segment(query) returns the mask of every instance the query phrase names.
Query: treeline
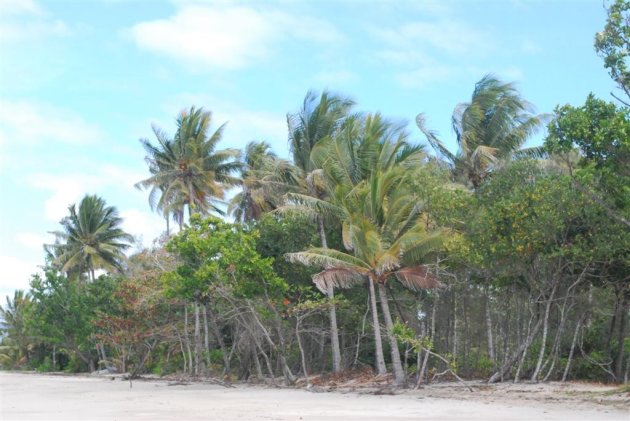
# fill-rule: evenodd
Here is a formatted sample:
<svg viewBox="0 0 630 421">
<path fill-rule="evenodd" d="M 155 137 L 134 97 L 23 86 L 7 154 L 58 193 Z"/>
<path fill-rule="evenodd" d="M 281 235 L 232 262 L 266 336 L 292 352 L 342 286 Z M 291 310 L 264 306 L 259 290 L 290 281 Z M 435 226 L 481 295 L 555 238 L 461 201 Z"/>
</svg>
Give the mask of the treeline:
<svg viewBox="0 0 630 421">
<path fill-rule="evenodd" d="M 46 246 L 45 274 L 33 276 L 29 292 L 17 291 L 1 310 L 3 332 L 0 361 L 3 368 L 79 371 L 110 370 L 136 375 L 182 373 L 189 375 L 294 382 L 299 378 L 354 369 L 392 375 L 393 384 L 400 386 L 454 377 L 537 381 L 579 379 L 627 382 L 630 369 L 630 339 L 627 334 L 630 303 L 630 108 L 622 97 L 614 104 L 589 95 L 583 106 L 558 106 L 552 116 L 537 115 L 513 86 L 488 75 L 476 84 L 470 100 L 455 107 L 452 120 L 458 151 L 450 151 L 419 115 L 416 122 L 435 152 L 411 142 L 407 130 L 378 113 L 358 113 L 354 102 L 339 95 L 308 93 L 299 111 L 287 115 L 291 161 L 279 159 L 265 142 L 251 142 L 244 151 L 217 148 L 224 127 L 211 131 L 211 113 L 192 107 L 179 115 L 174 136 L 154 126 L 155 140 L 143 139 L 150 176 L 135 185 L 148 191 L 151 207 L 165 217 L 166 231 L 153 247 L 125 257 L 132 238 L 120 229 L 119 213 L 100 198 L 89 195 L 70 207 L 53 244 Z M 623 39 L 630 3 L 620 0 L 610 6 L 607 27 L 596 37 L 596 48 L 622 93 L 628 93 L 630 77 L 624 61 Z M 534 132 L 547 124 L 547 136 L 542 147 L 522 148 Z M 226 190 L 240 188 L 226 209 L 236 222 L 221 219 Z"/>
</svg>

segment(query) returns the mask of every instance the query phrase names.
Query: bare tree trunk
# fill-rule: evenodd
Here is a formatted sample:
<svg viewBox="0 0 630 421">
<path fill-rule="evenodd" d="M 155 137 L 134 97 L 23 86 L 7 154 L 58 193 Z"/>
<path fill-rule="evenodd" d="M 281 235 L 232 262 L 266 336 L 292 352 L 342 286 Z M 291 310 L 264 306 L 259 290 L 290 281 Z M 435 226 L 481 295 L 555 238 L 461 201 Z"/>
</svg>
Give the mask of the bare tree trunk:
<svg viewBox="0 0 630 421">
<path fill-rule="evenodd" d="M 188 364 L 184 347 L 184 343 L 180 335 L 179 340 L 180 345 L 183 361 L 183 372 L 186 373 L 187 373 L 188 369 Z"/>
<path fill-rule="evenodd" d="M 390 345 L 393 372 L 394 374 L 394 386 L 404 386 L 406 383 L 406 378 L 401 362 L 397 339 L 394 334 L 394 328 L 389 307 L 386 289 L 384 284 L 379 283 L 378 288 L 381 304 L 381 306 L 385 322 L 387 335 Z"/>
<path fill-rule="evenodd" d="M 622 382 L 624 349 L 626 333 L 626 323 L 630 302 L 627 292 L 621 291 L 621 300 L 619 316 L 619 325 L 617 341 L 617 354 L 615 360 L 614 371 L 617 382 Z"/>
<path fill-rule="evenodd" d="M 204 352 L 206 356 L 206 367 L 210 367 L 211 363 L 210 358 L 209 335 L 208 319 L 207 312 L 207 306 L 204 302 L 203 307 L 203 312 L 204 338 Z"/>
<path fill-rule="evenodd" d="M 378 313 L 376 302 L 376 296 L 373 279 L 369 276 L 368 283 L 372 316 L 372 321 L 375 341 L 376 361 L 377 371 L 379 375 L 386 374 L 387 372 L 385 364 L 382 343 Z"/>
<path fill-rule="evenodd" d="M 303 373 L 306 381 L 307 387 L 311 386 L 310 380 L 308 374 L 305 353 L 304 348 L 302 344 L 300 330 L 301 316 L 296 316 L 296 326 L 295 331 L 299 349 L 301 358 L 302 368 Z"/>
<path fill-rule="evenodd" d="M 495 369 L 497 364 L 494 347 L 493 335 L 492 328 L 491 311 L 490 304 L 490 292 L 486 289 L 486 313 L 485 311 L 486 321 L 487 336 L 488 346 L 488 355 L 492 362 Z"/>
<path fill-rule="evenodd" d="M 437 309 L 439 300 L 439 296 L 436 291 L 432 309 L 430 339 L 434 344 L 435 334 Z M 422 366 L 419 372 L 416 387 L 417 389 L 425 377 L 426 369 L 427 371 L 428 359 L 431 354 L 427 351 L 425 351 L 424 359 L 422 363 Z"/>
<path fill-rule="evenodd" d="M 190 341 L 190 338 L 188 330 L 188 305 L 186 302 L 184 305 L 184 336 L 186 348 L 188 355 L 188 362 L 189 366 L 188 373 L 194 375 L 193 366 L 193 359 Z"/>
<path fill-rule="evenodd" d="M 458 306 L 457 295 L 455 290 L 453 290 L 453 346 L 453 359 L 457 360 L 458 346 L 458 313 Z"/>
<path fill-rule="evenodd" d="M 210 317 L 211 324 L 214 335 L 221 350 L 223 360 L 224 364 L 224 369 L 223 373 L 224 375 L 230 372 L 231 367 L 230 360 L 230 356 L 227 350 L 223 336 L 219 328 L 218 321 L 213 311 L 209 309 L 206 304 L 206 311 Z"/>
<path fill-rule="evenodd" d="M 331 348 L 332 354 L 333 372 L 340 372 L 343 368 L 340 350 L 336 312 L 336 308 L 334 302 L 334 288 L 330 283 L 327 287 L 327 295 L 330 302 L 329 310 L 330 326 Z M 322 248 L 328 248 L 327 243 L 323 218 L 320 214 L 317 217 L 317 228 L 321 243 Z"/>
<path fill-rule="evenodd" d="M 57 345 L 53 344 L 52 356 L 52 360 L 53 370 L 55 371 L 57 370 L 56 353 L 56 346 Z"/>
<path fill-rule="evenodd" d="M 202 344 L 200 329 L 200 306 L 198 302 L 194 302 L 194 307 L 195 311 L 194 324 L 194 374 L 198 375 L 202 374 L 200 368 L 201 364 Z"/>
<path fill-rule="evenodd" d="M 532 373 L 531 381 L 537 381 L 537 380 L 542 364 L 546 347 L 546 342 L 548 331 L 549 320 L 549 316 L 553 299 L 559 283 L 557 278 L 553 280 L 554 284 L 552 290 L 546 302 L 544 318 L 543 325 L 543 332 L 542 336 L 541 347 L 539 353 L 537 364 L 533 374 Z"/>
<path fill-rule="evenodd" d="M 573 337 L 572 342 L 565 369 L 562 378 L 562 382 L 566 382 L 570 368 L 573 357 L 579 331 L 581 326 L 582 321 L 582 317 L 576 324 Z"/>
<path fill-rule="evenodd" d="M 507 361 L 498 371 L 494 373 L 488 381 L 488 383 L 495 383 L 511 369 L 514 364 L 530 345 L 534 338 L 538 333 L 540 329 L 542 324 L 541 318 L 536 324 L 534 328 L 530 333 L 524 342 L 520 344 L 520 345 L 510 358 Z"/>
</svg>

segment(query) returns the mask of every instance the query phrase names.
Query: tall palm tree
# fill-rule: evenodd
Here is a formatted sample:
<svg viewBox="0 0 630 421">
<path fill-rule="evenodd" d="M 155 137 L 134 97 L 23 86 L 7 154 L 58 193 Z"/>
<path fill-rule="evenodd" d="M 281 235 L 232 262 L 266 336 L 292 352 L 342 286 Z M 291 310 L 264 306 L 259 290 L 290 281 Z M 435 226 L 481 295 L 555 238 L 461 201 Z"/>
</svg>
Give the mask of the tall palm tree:
<svg viewBox="0 0 630 421">
<path fill-rule="evenodd" d="M 458 150 L 453 154 L 437 137 L 436 132 L 427 129 L 424 114 L 419 114 L 416 119 L 417 124 L 437 153 L 445 158 L 452 166 L 454 178 L 471 185 L 476 190 L 484 180 L 497 166 L 514 158 L 523 157 L 540 157 L 543 153 L 543 148 L 521 148 L 532 134 L 541 127 L 546 117 L 542 115 L 535 115 L 531 104 L 521 98 L 513 84 L 501 82 L 492 75 L 486 75 L 476 85 L 470 102 L 457 104 L 452 115 L 452 127 L 455 134 Z"/>
<path fill-rule="evenodd" d="M 130 247 L 133 237 L 120 228 L 122 221 L 115 207 L 107 206 L 103 198 L 93 195 L 85 195 L 78 207 L 73 203 L 69 208 L 69 215 L 63 218 L 60 222 L 62 230 L 53 232 L 56 238 L 55 244 L 46 246 L 46 248 L 54 259 L 53 263 L 63 272 L 70 274 L 87 274 L 90 280 L 95 281 L 95 269 L 123 272 L 124 251 Z"/>
<path fill-rule="evenodd" d="M 224 197 L 226 189 L 239 183 L 239 179 L 231 175 L 239 170 L 240 164 L 235 160 L 239 153 L 236 149 L 215 150 L 221 138 L 224 126 L 220 126 L 217 130 L 210 134 L 212 115 L 201 108 L 192 107 L 181 112 L 177 119 L 177 130 L 173 139 L 169 139 L 158 129 L 154 129 L 158 144 L 153 146 L 148 140 L 140 140 L 146 151 L 151 177 L 136 183 L 137 188 L 151 189 L 150 200 L 156 201 L 152 196 L 159 194 L 158 209 L 164 209 L 168 212 L 173 212 L 181 227 L 183 220 L 183 208 L 187 205 L 189 216 L 195 213 L 206 214 L 210 212 L 223 213 L 219 205 Z"/>
<path fill-rule="evenodd" d="M 233 197 L 228 207 L 228 213 L 232 214 L 236 220 L 244 222 L 258 219 L 262 214 L 272 211 L 285 203 L 283 194 L 287 187 L 299 184 L 297 168 L 287 161 L 279 158 L 270 150 L 270 145 L 266 142 L 257 142 L 253 141 L 248 143 L 241 158 L 241 184 L 242 190 Z"/>
<path fill-rule="evenodd" d="M 290 187 L 292 191 L 297 191 L 308 196 L 323 199 L 326 191 L 321 169 L 317 167 L 312 155 L 315 147 L 322 139 L 335 136 L 343 124 L 354 104 L 352 100 L 324 91 L 319 97 L 315 92 L 309 91 L 306 96 L 300 110 L 296 113 L 287 115 L 287 120 L 289 136 L 289 146 L 294 164 L 299 172 L 298 183 Z M 333 372 L 341 371 L 342 365 L 336 318 L 336 310 L 334 304 L 334 290 L 332 284 L 325 293 L 330 300 L 329 314 L 331 326 L 331 344 L 333 364 Z M 317 229 L 323 249 L 328 247 L 325 232 L 323 215 L 316 215 Z"/>
<path fill-rule="evenodd" d="M 374 171 L 368 179 L 357 184 L 341 203 L 324 205 L 329 209 L 336 208 L 334 212 L 342 217 L 342 229 L 344 245 L 352 254 L 325 248 L 316 248 L 287 255 L 288 260 L 308 265 L 323 267 L 323 271 L 314 276 L 314 282 L 324 292 L 330 287 L 345 288 L 368 281 L 373 326 L 375 337 L 377 368 L 379 375 L 386 372 L 384 362 L 376 298 L 377 288 L 390 345 L 395 385 L 405 384 L 405 379 L 390 311 L 385 285 L 390 279 L 395 279 L 411 290 L 436 287 L 438 283 L 436 278 L 429 273 L 428 266 L 421 264 L 428 254 L 440 248 L 445 236 L 444 232 L 437 230 L 430 232 L 426 231 L 426 221 L 417 198 L 408 189 L 410 173 L 403 166 L 399 165 L 383 171 Z"/>
</svg>

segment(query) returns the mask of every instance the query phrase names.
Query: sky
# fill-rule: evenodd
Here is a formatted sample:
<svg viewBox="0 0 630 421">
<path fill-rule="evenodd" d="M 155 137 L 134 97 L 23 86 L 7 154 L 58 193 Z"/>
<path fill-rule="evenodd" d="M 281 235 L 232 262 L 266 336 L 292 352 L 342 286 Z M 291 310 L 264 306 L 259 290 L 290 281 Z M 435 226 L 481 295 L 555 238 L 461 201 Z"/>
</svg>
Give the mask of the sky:
<svg viewBox="0 0 630 421">
<path fill-rule="evenodd" d="M 152 123 L 173 134 L 177 112 L 194 105 L 213 112 L 213 128 L 228 122 L 219 148 L 242 147 L 251 140 L 266 140 L 280 157 L 288 157 L 286 114 L 298 110 L 307 91 L 329 90 L 350 97 L 357 103 L 356 111 L 378 112 L 395 121 L 407 122 L 411 139 L 420 144 L 426 142 L 414 122 L 417 113 L 425 113 L 427 123 L 451 149 L 456 147 L 449 121 L 455 104 L 469 100 L 476 82 L 489 72 L 516 85 L 522 96 L 536 106 L 538 113 L 551 113 L 557 104 L 581 105 L 590 91 L 607 100 L 614 87 L 593 47 L 594 34 L 604 27 L 606 17 L 601 0 L 583 1 L 472 0 L 462 1 L 347 0 L 343 1 L 197 1 L 101 0 L 72 1 L 0 0 L 0 275 L 0 297 L 28 287 L 30 277 L 43 263 L 43 244 L 53 242 L 51 234 L 70 206 L 87 194 L 98 194 L 120 211 L 126 229 L 147 246 L 165 228 L 163 220 L 150 211 L 147 193 L 134 188 L 134 183 L 149 176 L 139 138 L 152 139 Z M 530 142 L 541 144 L 543 131 Z"/>
</svg>

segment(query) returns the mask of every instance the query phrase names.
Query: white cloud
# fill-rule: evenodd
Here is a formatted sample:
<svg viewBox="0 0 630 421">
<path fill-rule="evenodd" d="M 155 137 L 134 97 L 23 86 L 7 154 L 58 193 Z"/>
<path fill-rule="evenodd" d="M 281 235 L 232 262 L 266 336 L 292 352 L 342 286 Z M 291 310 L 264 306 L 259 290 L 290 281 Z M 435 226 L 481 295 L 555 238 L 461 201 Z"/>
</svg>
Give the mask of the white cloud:
<svg viewBox="0 0 630 421">
<path fill-rule="evenodd" d="M 374 35 L 382 42 L 391 47 L 395 51 L 426 51 L 430 49 L 449 54 L 458 54 L 477 55 L 485 53 L 493 48 L 493 42 L 487 34 L 463 22 L 452 20 L 441 20 L 432 22 L 426 21 L 418 21 L 405 24 L 393 29 L 379 29 L 373 30 Z"/>
<path fill-rule="evenodd" d="M 11 256 L 0 255 L 0 295 L 12 295 L 14 290 L 19 289 L 28 290 L 31 277 L 33 274 L 41 272 L 38 265 L 41 264 Z"/>
<path fill-rule="evenodd" d="M 97 191 L 97 188 L 102 185 L 105 180 L 97 176 L 82 174 L 52 174 L 40 173 L 32 176 L 30 181 L 34 187 L 52 192 L 52 194 L 44 203 L 44 207 L 43 211 L 46 219 L 55 223 L 68 214 L 68 206 L 80 200 L 82 196 L 88 192 Z"/>
<path fill-rule="evenodd" d="M 213 129 L 217 128 L 222 124 L 227 122 L 223 135 L 223 141 L 219 144 L 218 148 L 242 148 L 251 140 L 264 140 L 270 143 L 277 154 L 283 157 L 287 157 L 287 136 L 286 115 L 282 113 L 274 113 L 266 111 L 248 109 L 229 101 L 222 100 L 201 94 L 182 94 L 170 100 L 164 107 L 168 115 L 176 115 L 182 108 L 182 104 L 193 104 L 200 107 L 210 103 L 211 107 L 205 109 L 213 111 Z M 168 132 L 173 132 L 169 126 L 159 126 Z"/>
<path fill-rule="evenodd" d="M 150 246 L 153 240 L 159 237 L 166 228 L 166 224 L 165 220 L 155 213 L 148 212 L 132 208 L 130 209 L 121 210 L 120 215 L 123 219 L 123 223 L 122 228 L 136 238 L 141 239 L 144 246 Z M 172 223 L 170 228 L 174 228 L 173 223 Z"/>
<path fill-rule="evenodd" d="M 71 111 L 55 107 L 47 104 L 22 100 L 18 101 L 0 100 L 0 146 L 6 147 L 13 143 L 27 143 L 31 144 L 44 143 L 49 144 L 58 142 L 73 145 L 84 145 L 96 143 L 104 139 L 105 135 L 97 126 L 87 122 Z"/>
<path fill-rule="evenodd" d="M 59 19 L 55 19 L 45 12 L 39 4 L 32 0 L 4 0 L 0 2 L 0 40 L 3 44 L 26 40 L 38 40 L 46 37 L 55 36 L 65 36 L 71 33 L 67 25 Z"/>
<path fill-rule="evenodd" d="M 432 83 L 439 82 L 464 74 L 465 69 L 473 67 L 475 61 L 486 56 L 496 48 L 495 44 L 489 34 L 466 23 L 452 18 L 438 17 L 433 20 L 414 21 L 403 24 L 395 28 L 374 28 L 370 30 L 376 41 L 376 46 L 372 54 L 377 61 L 398 69 L 394 73 L 395 80 L 405 88 L 424 88 Z"/>
<path fill-rule="evenodd" d="M 33 250 L 37 250 L 41 251 L 44 244 L 52 244 L 54 241 L 54 237 L 50 234 L 44 235 L 37 233 L 25 232 L 17 233 L 15 238 L 17 242 L 28 248 Z"/>
<path fill-rule="evenodd" d="M 284 39 L 295 37 L 317 43 L 334 43 L 343 38 L 337 29 L 328 22 L 306 16 L 294 16 L 283 11 L 269 10 L 223 2 L 215 2 L 211 4 L 182 4 L 174 17 L 139 23 L 130 28 L 131 37 L 140 48 L 166 55 L 200 68 L 236 69 L 265 58 L 271 54 L 276 44 Z"/>
<path fill-rule="evenodd" d="M 22 15 L 41 16 L 45 14 L 42 9 L 34 0 L 20 0 L 16 1 L 8 0 L 0 1 L 0 16 L 11 16 Z"/>
</svg>

